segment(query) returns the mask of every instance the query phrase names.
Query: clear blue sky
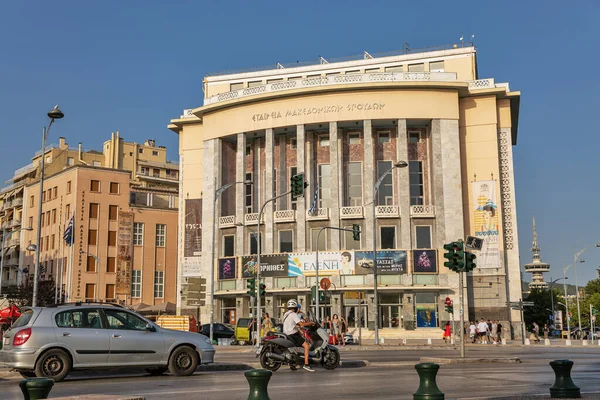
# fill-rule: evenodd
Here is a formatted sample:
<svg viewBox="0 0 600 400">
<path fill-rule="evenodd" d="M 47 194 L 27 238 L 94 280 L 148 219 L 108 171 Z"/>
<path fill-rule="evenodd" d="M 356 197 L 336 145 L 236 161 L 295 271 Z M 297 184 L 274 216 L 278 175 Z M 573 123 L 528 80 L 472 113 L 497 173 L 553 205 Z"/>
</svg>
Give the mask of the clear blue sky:
<svg viewBox="0 0 600 400">
<path fill-rule="evenodd" d="M 0 180 L 10 179 L 13 170 L 26 164 L 34 152 L 40 148 L 42 127 L 47 123 L 46 112 L 57 103 L 67 116 L 53 126 L 49 143 L 56 143 L 59 136 L 66 136 L 71 146 L 83 141 L 84 148 L 98 148 L 117 129 L 126 140 L 140 142 L 151 137 L 169 148 L 169 158 L 177 159 L 178 137 L 165 128 L 171 118 L 180 116 L 182 109 L 196 107 L 202 104 L 202 77 L 210 71 L 316 59 L 319 55 L 334 57 L 401 49 L 406 41 L 414 48 L 453 43 L 462 35 L 475 34 L 480 78 L 492 77 L 522 92 L 518 145 L 514 148 L 521 265 L 531 259 L 531 215 L 536 216 L 543 259 L 552 264 L 551 276 L 562 277 L 562 267 L 572 262 L 574 251 L 592 246 L 583 256 L 587 263 L 578 265 L 580 284 L 595 277 L 595 270 L 600 264 L 600 249 L 592 248 L 600 239 L 600 210 L 599 157 L 600 143 L 598 123 L 600 78 L 598 50 L 600 3 L 596 0 L 528 2 L 444 1 L 427 2 L 369 1 L 306 1 L 293 3 L 278 1 L 97 1 L 50 1 L 9 1 L 2 4 L 0 59 Z M 569 270 L 570 283 L 574 283 L 573 269 Z"/>
</svg>

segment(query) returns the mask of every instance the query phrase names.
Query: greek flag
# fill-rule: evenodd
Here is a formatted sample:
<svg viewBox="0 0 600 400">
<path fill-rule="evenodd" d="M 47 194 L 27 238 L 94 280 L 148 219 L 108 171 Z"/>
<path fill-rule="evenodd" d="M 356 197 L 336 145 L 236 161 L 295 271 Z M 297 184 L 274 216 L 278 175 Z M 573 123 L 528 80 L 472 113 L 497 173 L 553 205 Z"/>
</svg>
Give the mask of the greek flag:
<svg viewBox="0 0 600 400">
<path fill-rule="evenodd" d="M 74 214 L 69 221 L 68 225 L 63 235 L 63 239 L 64 239 L 67 245 L 69 245 L 69 246 L 73 244 L 73 232 L 74 218 Z"/>
<path fill-rule="evenodd" d="M 318 196 L 319 186 L 317 183 L 315 190 L 313 201 L 311 206 L 309 210 L 308 209 L 309 214 L 313 214 L 317 206 Z"/>
</svg>

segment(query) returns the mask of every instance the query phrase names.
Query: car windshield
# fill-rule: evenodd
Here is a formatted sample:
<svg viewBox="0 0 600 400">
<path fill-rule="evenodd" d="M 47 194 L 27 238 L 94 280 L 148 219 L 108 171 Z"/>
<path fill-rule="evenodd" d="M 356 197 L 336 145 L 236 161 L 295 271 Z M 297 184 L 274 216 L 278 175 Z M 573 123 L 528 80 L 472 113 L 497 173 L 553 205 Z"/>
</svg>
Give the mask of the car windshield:
<svg viewBox="0 0 600 400">
<path fill-rule="evenodd" d="M 28 325 L 34 313 L 35 312 L 31 309 L 30 309 L 23 311 L 20 317 L 13 323 L 12 328 L 16 328 Z"/>
<path fill-rule="evenodd" d="M 249 325 L 251 320 L 248 318 L 240 318 L 238 321 L 238 322 L 237 326 L 241 328 L 247 328 Z"/>
</svg>

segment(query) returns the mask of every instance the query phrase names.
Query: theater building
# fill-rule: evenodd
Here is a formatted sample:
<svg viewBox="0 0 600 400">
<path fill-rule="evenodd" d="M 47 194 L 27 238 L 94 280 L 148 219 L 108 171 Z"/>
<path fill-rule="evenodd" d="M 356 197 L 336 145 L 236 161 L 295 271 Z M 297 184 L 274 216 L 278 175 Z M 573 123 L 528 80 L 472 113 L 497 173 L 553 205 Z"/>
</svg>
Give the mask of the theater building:
<svg viewBox="0 0 600 400">
<path fill-rule="evenodd" d="M 204 102 L 170 122 L 169 128 L 180 136 L 181 185 L 179 262 L 180 308 L 184 311 L 201 307 L 202 322 L 208 322 L 210 307 L 211 267 L 215 278 L 215 321 L 231 322 L 252 313 L 246 282 L 255 269 L 258 225 L 261 239 L 261 280 L 267 287 L 262 310 L 279 319 L 289 298 L 297 298 L 304 308 L 315 308 L 316 252 L 320 277 L 327 277 L 331 284 L 320 304 L 322 315 L 344 315 L 353 328 L 362 320 L 363 326 L 374 328 L 373 248 L 377 249 L 380 334 L 385 337 L 428 337 L 449 320 L 459 320 L 457 305 L 454 317 L 443 310 L 446 296 L 458 303 L 458 275 L 444 267 L 443 245 L 470 235 L 485 238 L 483 250 L 476 252 L 478 268 L 466 278 L 469 317 L 498 319 L 520 329 L 519 313 L 508 310 L 506 301 L 519 301 L 520 284 L 512 146 L 516 145 L 520 94 L 492 78 L 480 79 L 475 47 L 448 46 L 433 50 L 364 55 L 339 61 L 320 58 L 316 63 L 298 63 L 242 72 L 211 74 L 204 79 Z M 206 301 L 189 303 L 188 280 L 200 277 L 206 279 Z M 302 173 L 309 185 L 302 198 L 283 194 L 290 190 L 290 177 Z M 353 240 L 353 233 L 335 228 L 350 229 L 357 223 L 361 229 L 360 241 Z M 259 225 L 259 211 L 267 200 L 282 195 L 275 201 L 266 203 Z M 214 200 L 217 189 L 229 186 Z M 367 328 L 362 337 L 374 334 Z M 397 168 L 400 161 L 409 165 Z"/>
</svg>

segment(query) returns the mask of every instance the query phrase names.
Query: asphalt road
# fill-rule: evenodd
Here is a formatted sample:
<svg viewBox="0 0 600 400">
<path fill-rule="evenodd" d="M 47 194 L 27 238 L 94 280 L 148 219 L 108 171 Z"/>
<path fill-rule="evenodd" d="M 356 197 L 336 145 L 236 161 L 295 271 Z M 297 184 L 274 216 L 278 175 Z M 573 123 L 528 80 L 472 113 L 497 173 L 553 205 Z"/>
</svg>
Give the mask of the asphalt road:
<svg viewBox="0 0 600 400">
<path fill-rule="evenodd" d="M 571 376 L 584 392 L 600 392 L 600 348 L 491 347 L 468 348 L 467 357 L 484 357 L 519 356 L 524 362 L 520 364 L 456 364 L 442 365 L 437 379 L 438 385 L 448 399 L 525 394 L 547 393 L 554 380 L 554 375 L 547 361 L 554 359 L 570 359 L 576 362 Z M 419 384 L 418 376 L 411 361 L 417 361 L 422 356 L 440 357 L 458 355 L 457 351 L 425 350 L 367 350 L 363 351 L 343 351 L 341 360 L 364 359 L 372 362 L 371 366 L 360 368 L 342 368 L 332 371 L 318 369 L 314 374 L 299 370 L 294 372 L 284 368 L 274 373 L 269 385 L 270 399 L 300 400 L 311 399 L 411 399 Z M 248 386 L 242 371 L 225 372 L 200 372 L 191 377 L 182 378 L 171 376 L 153 377 L 137 374 L 95 376 L 91 378 L 82 373 L 55 385 L 50 398 L 69 395 L 98 394 L 143 395 L 148 399 L 173 399 L 190 398 L 218 400 L 246 399 L 248 395 Z M 0 380 L 0 399 L 22 399 L 18 380 Z M 252 353 L 229 352 L 218 352 L 220 362 L 255 362 Z"/>
</svg>

